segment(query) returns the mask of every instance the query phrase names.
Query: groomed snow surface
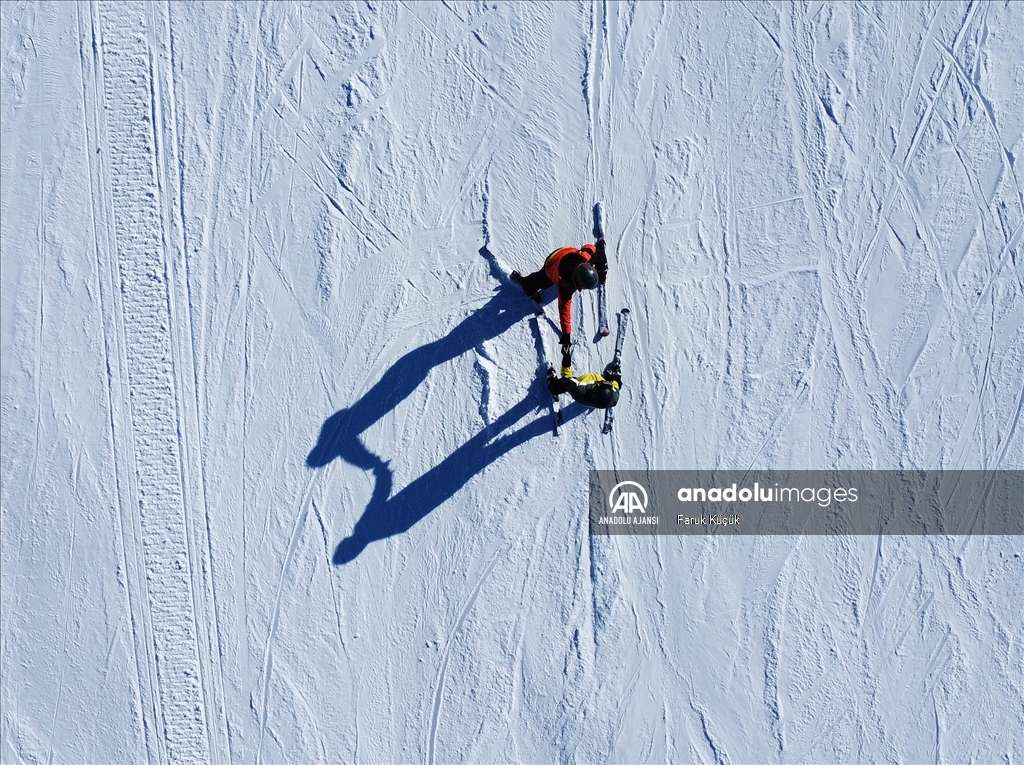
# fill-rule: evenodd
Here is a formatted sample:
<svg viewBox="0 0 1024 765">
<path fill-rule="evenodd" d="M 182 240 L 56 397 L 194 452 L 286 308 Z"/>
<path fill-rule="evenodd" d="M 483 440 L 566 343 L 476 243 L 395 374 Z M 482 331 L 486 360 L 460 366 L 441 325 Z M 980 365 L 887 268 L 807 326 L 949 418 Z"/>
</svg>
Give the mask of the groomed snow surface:
<svg viewBox="0 0 1024 765">
<path fill-rule="evenodd" d="M 1021 762 L 1024 758 L 1024 562 L 1020 537 L 589 537 L 586 506 L 589 469 L 705 468 L 1024 469 L 1024 192 L 1024 3 L 801 3 L 2 3 L 2 570 L 0 759 L 4 764 L 75 762 L 728 762 Z M 600 415 L 568 407 L 562 435 L 554 439 L 537 351 L 555 355 L 554 302 L 540 320 L 499 270 L 534 270 L 553 248 L 592 241 L 594 201 L 603 200 L 610 262 L 609 307 L 633 309 L 624 358 L 625 387 L 613 435 L 600 435 Z M 578 299 L 576 370 L 603 368 L 613 339 L 595 340 L 595 300 Z"/>
</svg>

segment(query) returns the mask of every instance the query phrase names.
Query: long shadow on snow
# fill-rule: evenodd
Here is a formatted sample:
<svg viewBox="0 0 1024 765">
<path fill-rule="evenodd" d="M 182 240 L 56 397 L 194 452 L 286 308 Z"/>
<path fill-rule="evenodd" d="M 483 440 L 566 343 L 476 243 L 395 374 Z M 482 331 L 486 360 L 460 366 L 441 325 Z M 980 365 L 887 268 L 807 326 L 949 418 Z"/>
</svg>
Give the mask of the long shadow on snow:
<svg viewBox="0 0 1024 765">
<path fill-rule="evenodd" d="M 343 565 L 353 560 L 372 542 L 405 532 L 461 489 L 470 479 L 507 452 L 536 437 L 550 432 L 552 422 L 547 414 L 532 420 L 516 430 L 504 433 L 537 407 L 535 391 L 531 390 L 528 396 L 457 449 L 441 462 L 392 496 L 390 470 L 385 477 L 378 473 L 374 491 L 369 503 L 350 536 L 338 544 L 333 557 L 334 565 Z M 574 403 L 563 411 L 566 421 L 584 413 L 584 407 Z"/>
<path fill-rule="evenodd" d="M 338 545 L 332 560 L 338 566 L 356 558 L 368 544 L 406 531 L 454 494 L 474 476 L 505 453 L 550 429 L 550 419 L 546 413 L 514 431 L 501 435 L 530 413 L 542 407 L 548 395 L 539 376 L 527 397 L 486 427 L 437 465 L 392 496 L 393 474 L 388 462 L 365 448 L 359 436 L 411 394 L 433 368 L 478 346 L 486 340 L 497 336 L 531 313 L 531 307 L 519 291 L 504 284 L 485 305 L 466 318 L 446 336 L 411 351 L 397 361 L 363 397 L 346 409 L 339 410 L 324 422 L 317 443 L 305 461 L 310 468 L 324 467 L 336 457 L 374 474 L 375 484 L 371 499 L 352 534 Z M 574 404 L 565 408 L 565 420 L 583 414 L 584 409 Z"/>
</svg>

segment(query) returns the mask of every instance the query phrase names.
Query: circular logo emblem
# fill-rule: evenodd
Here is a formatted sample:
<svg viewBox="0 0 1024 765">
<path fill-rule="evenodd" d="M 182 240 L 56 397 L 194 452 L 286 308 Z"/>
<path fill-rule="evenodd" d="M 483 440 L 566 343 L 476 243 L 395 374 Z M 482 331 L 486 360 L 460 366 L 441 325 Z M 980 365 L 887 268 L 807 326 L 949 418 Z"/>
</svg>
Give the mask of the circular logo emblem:
<svg viewBox="0 0 1024 765">
<path fill-rule="evenodd" d="M 624 481 L 615 485 L 609 494 L 608 501 L 613 514 L 618 511 L 629 514 L 637 510 L 645 514 L 648 504 L 648 496 L 644 487 L 633 481 Z M 625 487 L 633 487 L 627 491 Z"/>
</svg>

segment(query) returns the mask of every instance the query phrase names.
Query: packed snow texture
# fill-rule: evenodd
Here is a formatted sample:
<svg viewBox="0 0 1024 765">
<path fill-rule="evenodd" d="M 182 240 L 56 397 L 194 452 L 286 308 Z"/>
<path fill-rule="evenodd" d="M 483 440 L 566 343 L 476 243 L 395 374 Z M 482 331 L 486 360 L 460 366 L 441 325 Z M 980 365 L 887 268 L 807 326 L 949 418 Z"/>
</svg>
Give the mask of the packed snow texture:
<svg viewBox="0 0 1024 765">
<path fill-rule="evenodd" d="M 4 762 L 1018 762 L 1024 759 L 1024 566 L 1020 537 L 589 537 L 586 482 L 591 468 L 1024 469 L 1024 264 L 1021 259 L 1024 102 L 1024 3 L 801 3 L 2 3 L 2 576 L 0 758 Z M 556 351 L 555 304 L 539 319 L 505 272 L 536 270 L 551 249 L 593 241 L 593 202 L 603 201 L 610 262 L 609 309 L 633 309 L 614 433 L 600 435 L 601 414 L 570 407 L 557 439 L 537 365 Z M 610 357 L 612 338 L 595 340 L 595 299 L 577 297 L 576 371 L 598 371 Z"/>
</svg>

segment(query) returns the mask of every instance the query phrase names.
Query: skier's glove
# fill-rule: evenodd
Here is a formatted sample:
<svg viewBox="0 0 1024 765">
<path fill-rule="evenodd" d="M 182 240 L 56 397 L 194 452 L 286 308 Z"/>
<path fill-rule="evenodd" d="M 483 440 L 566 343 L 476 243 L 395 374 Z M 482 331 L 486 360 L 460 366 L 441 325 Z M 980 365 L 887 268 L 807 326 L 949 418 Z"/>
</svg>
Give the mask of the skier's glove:
<svg viewBox="0 0 1024 765">
<path fill-rule="evenodd" d="M 563 352 L 568 350 L 570 346 L 571 342 L 571 337 L 570 333 L 564 332 L 560 336 L 560 344 L 563 350 Z"/>
<path fill-rule="evenodd" d="M 572 364 L 570 347 L 564 346 L 562 349 L 562 355 L 561 364 L 563 368 L 571 367 Z"/>
</svg>

